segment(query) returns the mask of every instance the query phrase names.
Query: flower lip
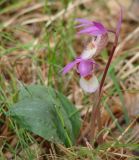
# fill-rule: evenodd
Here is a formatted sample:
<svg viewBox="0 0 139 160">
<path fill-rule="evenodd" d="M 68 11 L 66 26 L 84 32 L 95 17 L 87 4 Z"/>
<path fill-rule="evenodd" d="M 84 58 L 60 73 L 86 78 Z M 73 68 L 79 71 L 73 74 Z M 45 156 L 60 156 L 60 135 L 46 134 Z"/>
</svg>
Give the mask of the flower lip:
<svg viewBox="0 0 139 160">
<path fill-rule="evenodd" d="M 88 93 L 92 93 L 96 91 L 99 87 L 99 82 L 96 76 L 94 74 L 88 79 L 86 79 L 83 77 L 80 78 L 80 85 L 83 90 Z"/>
<path fill-rule="evenodd" d="M 84 60 L 80 62 L 77 67 L 77 70 L 80 75 L 80 76 L 84 77 L 92 74 L 94 67 L 94 63 L 90 60 Z"/>
</svg>

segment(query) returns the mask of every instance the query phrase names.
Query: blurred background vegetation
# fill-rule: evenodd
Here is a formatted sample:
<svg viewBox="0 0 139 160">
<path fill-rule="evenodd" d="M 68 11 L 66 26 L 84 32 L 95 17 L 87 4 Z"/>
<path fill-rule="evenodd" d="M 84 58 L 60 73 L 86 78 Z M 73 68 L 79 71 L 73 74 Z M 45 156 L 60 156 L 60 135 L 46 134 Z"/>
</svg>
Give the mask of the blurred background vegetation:
<svg viewBox="0 0 139 160">
<path fill-rule="evenodd" d="M 139 140 L 139 126 L 138 122 L 139 108 L 139 29 L 139 11 L 138 13 L 139 4 L 139 0 L 50 0 L 0 0 L 0 160 L 23 159 L 31 160 L 52 159 L 111 159 L 135 159 L 139 154 L 138 144 Z M 104 129 L 105 144 L 95 149 L 90 146 L 77 146 L 68 149 L 61 145 L 56 146 L 47 142 L 39 136 L 34 135 L 19 127 L 14 120 L 6 116 L 6 112 L 15 101 L 18 93 L 19 87 L 24 84 L 38 84 L 49 85 L 61 92 L 69 98 L 81 112 L 82 118 L 84 118 L 87 112 L 89 113 L 94 96 L 86 94 L 80 89 L 78 82 L 78 75 L 73 71 L 63 77 L 61 72 L 63 67 L 81 53 L 87 40 L 85 37 L 78 37 L 76 33 L 75 24 L 75 18 L 85 18 L 100 21 L 109 28 L 115 29 L 119 13 L 120 4 L 124 7 L 124 16 L 118 46 L 110 68 L 104 88 L 104 93 L 102 103 L 102 118 Z M 107 61 L 114 37 L 110 34 L 109 39 L 109 43 L 106 49 L 96 59 L 99 65 L 97 75 L 101 78 L 105 66 Z"/>
</svg>

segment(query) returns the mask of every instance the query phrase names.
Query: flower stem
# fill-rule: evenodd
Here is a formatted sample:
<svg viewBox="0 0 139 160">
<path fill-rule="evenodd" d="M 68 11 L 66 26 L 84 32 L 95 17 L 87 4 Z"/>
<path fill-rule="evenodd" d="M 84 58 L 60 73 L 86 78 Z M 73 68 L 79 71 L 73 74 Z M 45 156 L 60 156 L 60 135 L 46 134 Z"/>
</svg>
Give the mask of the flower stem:
<svg viewBox="0 0 139 160">
<path fill-rule="evenodd" d="M 99 90 L 99 95 L 101 95 L 102 90 L 106 77 L 107 73 L 111 63 L 115 50 L 117 46 L 118 39 L 116 35 L 115 37 L 115 40 L 112 50 L 111 50 L 109 58 L 104 71 L 100 85 Z"/>
<path fill-rule="evenodd" d="M 100 85 L 99 90 L 97 94 L 96 99 L 99 99 L 96 102 L 96 103 L 92 109 L 91 119 L 90 128 L 91 129 L 90 134 L 91 135 L 90 139 L 91 143 L 93 139 L 94 141 L 95 127 L 95 122 L 97 122 L 98 127 L 98 131 L 99 133 L 102 129 L 101 115 L 100 108 L 100 104 L 102 95 L 102 91 L 106 77 L 108 70 L 112 61 L 113 56 L 118 42 L 118 37 L 115 33 L 115 40 L 111 51 L 110 54 L 109 58 L 104 71 L 101 82 L 100 81 Z M 98 143 L 102 143 L 103 141 L 103 136 L 101 133 L 98 138 Z"/>
<path fill-rule="evenodd" d="M 101 115 L 100 108 L 100 104 L 102 96 L 102 91 L 108 70 L 112 61 L 113 56 L 118 43 L 118 38 L 120 31 L 122 20 L 123 11 L 122 7 L 121 7 L 119 20 L 117 24 L 116 31 L 110 30 L 108 28 L 108 31 L 114 33 L 115 35 L 114 43 L 113 44 L 112 49 L 111 49 L 109 58 L 107 63 L 101 80 L 99 89 L 96 95 L 95 105 L 92 108 L 92 110 L 90 122 L 90 141 L 91 143 L 93 139 L 94 141 L 96 126 L 95 128 L 95 124 L 97 121 L 98 131 L 99 133 L 102 129 Z M 98 138 L 98 142 L 101 143 L 103 142 L 103 136 L 101 133 Z"/>
</svg>

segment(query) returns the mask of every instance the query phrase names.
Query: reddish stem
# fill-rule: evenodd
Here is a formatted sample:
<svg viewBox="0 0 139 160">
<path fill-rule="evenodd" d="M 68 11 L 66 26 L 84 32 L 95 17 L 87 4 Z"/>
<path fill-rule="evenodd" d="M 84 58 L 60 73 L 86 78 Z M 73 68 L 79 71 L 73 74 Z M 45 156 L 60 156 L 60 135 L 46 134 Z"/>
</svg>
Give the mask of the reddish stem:
<svg viewBox="0 0 139 160">
<path fill-rule="evenodd" d="M 115 50 L 117 45 L 118 39 L 118 38 L 115 34 L 115 39 L 114 44 L 110 53 L 110 55 L 104 71 L 100 85 L 99 92 L 97 96 L 95 97 L 99 99 L 98 100 L 94 106 L 92 110 L 90 127 L 91 129 L 90 134 L 91 138 L 90 136 L 90 140 L 91 142 L 94 138 L 95 130 L 95 123 L 97 119 L 98 128 L 98 132 L 100 132 L 102 128 L 101 116 L 100 109 L 100 105 L 102 90 L 106 77 L 107 73 L 113 57 L 114 53 Z M 101 133 L 100 136 L 98 138 L 98 142 L 102 143 L 103 142 L 103 138 Z"/>
<path fill-rule="evenodd" d="M 104 71 L 100 85 L 99 92 L 99 96 L 101 94 L 102 90 L 106 77 L 108 70 L 112 60 L 115 50 L 117 46 L 118 41 L 118 37 L 116 35 L 115 37 L 115 41 L 112 49 L 107 63 Z"/>
<path fill-rule="evenodd" d="M 97 120 L 98 127 L 98 131 L 99 133 L 102 129 L 101 115 L 100 110 L 100 103 L 102 95 L 102 90 L 106 77 L 107 73 L 113 57 L 118 41 L 118 34 L 115 34 L 115 39 L 114 44 L 110 53 L 110 55 L 104 71 L 101 82 L 100 83 L 99 91 L 98 100 L 95 106 L 93 107 L 92 112 L 91 122 L 90 124 L 91 132 L 90 130 L 91 135 L 90 140 L 92 141 L 94 139 L 95 127 L 95 120 Z M 102 143 L 103 142 L 103 138 L 101 133 L 100 136 L 98 138 L 98 142 Z"/>
<path fill-rule="evenodd" d="M 123 11 L 122 6 L 121 8 L 119 20 L 117 26 L 117 28 L 115 34 L 115 38 L 113 46 L 111 51 L 110 54 L 109 58 L 104 71 L 102 79 L 100 85 L 99 91 L 99 95 L 101 95 L 102 90 L 105 80 L 108 70 L 112 60 L 116 47 L 117 47 L 118 39 L 119 34 L 122 21 L 122 17 Z"/>
<path fill-rule="evenodd" d="M 120 30 L 122 18 L 122 13 L 123 11 L 121 7 L 121 11 L 119 20 L 117 26 L 116 32 L 113 32 L 113 30 L 107 30 L 110 32 L 115 33 L 115 38 L 112 49 L 110 53 L 110 55 L 104 71 L 101 82 L 100 83 L 99 91 L 96 97 L 96 99 L 99 99 L 96 102 L 96 103 L 92 109 L 92 112 L 90 126 L 91 130 L 90 131 L 90 140 L 91 142 L 94 138 L 95 130 L 95 120 L 97 120 L 98 130 L 99 133 L 102 129 L 101 115 L 100 108 L 100 103 L 102 95 L 102 88 L 103 88 L 107 73 L 109 68 L 112 61 L 113 56 L 118 42 L 118 38 Z M 98 142 L 100 142 L 100 144 L 103 140 L 102 134 L 100 134 L 100 136 L 98 138 Z"/>
</svg>

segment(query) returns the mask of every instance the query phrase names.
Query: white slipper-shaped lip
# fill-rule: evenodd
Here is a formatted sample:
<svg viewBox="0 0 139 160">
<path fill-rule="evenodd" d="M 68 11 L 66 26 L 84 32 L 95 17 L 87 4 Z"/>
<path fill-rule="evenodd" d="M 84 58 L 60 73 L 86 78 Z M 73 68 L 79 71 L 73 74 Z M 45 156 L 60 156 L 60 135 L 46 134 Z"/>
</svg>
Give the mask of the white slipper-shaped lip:
<svg viewBox="0 0 139 160">
<path fill-rule="evenodd" d="M 97 77 L 93 74 L 89 79 L 82 77 L 81 77 L 79 82 L 81 87 L 84 91 L 88 93 L 92 93 L 96 91 L 99 87 L 99 83 Z"/>
</svg>

